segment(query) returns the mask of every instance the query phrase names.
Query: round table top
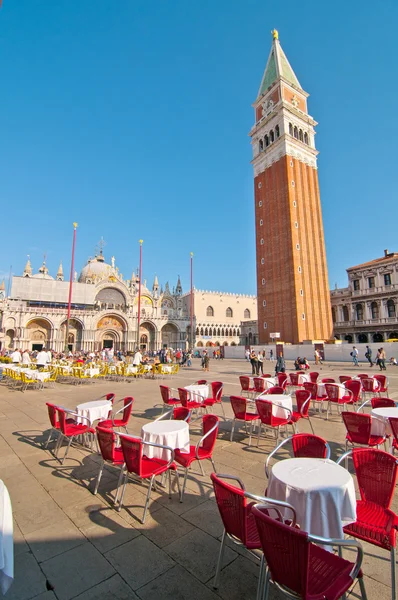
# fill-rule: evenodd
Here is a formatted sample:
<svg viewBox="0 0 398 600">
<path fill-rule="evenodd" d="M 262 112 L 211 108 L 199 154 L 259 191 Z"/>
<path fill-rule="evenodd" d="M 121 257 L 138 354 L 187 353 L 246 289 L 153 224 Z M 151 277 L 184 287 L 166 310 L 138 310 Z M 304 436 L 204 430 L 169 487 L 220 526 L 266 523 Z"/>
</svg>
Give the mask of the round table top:
<svg viewBox="0 0 398 600">
<path fill-rule="evenodd" d="M 152 434 L 165 434 L 174 433 L 185 429 L 189 429 L 189 425 L 187 422 L 178 420 L 161 420 L 148 423 L 142 427 L 142 432 Z"/>
<path fill-rule="evenodd" d="M 398 408 L 396 407 L 386 407 L 382 408 L 377 408 L 372 410 L 371 413 L 372 415 L 386 419 L 390 417 L 398 417 Z"/>
<path fill-rule="evenodd" d="M 112 402 L 109 400 L 104 399 L 101 399 L 97 400 L 91 401 L 77 405 L 77 409 L 80 410 L 85 410 L 107 406 L 109 405 L 112 406 Z"/>
<path fill-rule="evenodd" d="M 279 462 L 273 465 L 272 470 L 272 476 L 291 488 L 306 491 L 318 491 L 322 489 L 327 489 L 347 486 L 352 479 L 351 475 L 346 469 L 332 461 L 327 459 L 309 458 L 291 458 Z"/>
</svg>

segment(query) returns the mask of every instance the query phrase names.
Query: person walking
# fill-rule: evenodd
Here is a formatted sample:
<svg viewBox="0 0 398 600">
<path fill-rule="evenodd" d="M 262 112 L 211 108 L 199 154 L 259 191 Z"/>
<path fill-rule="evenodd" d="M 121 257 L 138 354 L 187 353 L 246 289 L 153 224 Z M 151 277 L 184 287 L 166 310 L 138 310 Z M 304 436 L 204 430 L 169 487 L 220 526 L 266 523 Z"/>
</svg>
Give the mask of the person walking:
<svg viewBox="0 0 398 600">
<path fill-rule="evenodd" d="M 386 361 L 386 354 L 384 350 L 384 348 L 380 348 L 379 355 L 379 364 L 380 370 L 386 370 L 385 359 Z"/>
<path fill-rule="evenodd" d="M 370 347 L 368 346 L 366 346 L 365 358 L 369 361 L 370 367 L 373 367 L 372 355 L 372 351 Z"/>
<path fill-rule="evenodd" d="M 351 354 L 354 366 L 359 366 L 358 361 L 358 354 L 359 354 L 358 350 L 354 345 Z"/>
<path fill-rule="evenodd" d="M 19 365 L 21 362 L 22 357 L 20 352 L 19 349 L 15 349 L 15 350 L 11 355 L 11 360 L 14 365 Z"/>
<path fill-rule="evenodd" d="M 280 373 L 284 373 L 286 369 L 285 364 L 285 360 L 282 352 L 280 352 L 276 362 L 275 370 L 275 374 Z"/>
<path fill-rule="evenodd" d="M 320 353 L 317 348 L 316 350 L 315 348 L 314 352 L 314 356 L 315 362 L 316 365 L 321 364 L 322 366 L 322 361 Z"/>
<path fill-rule="evenodd" d="M 269 358 L 270 361 L 273 361 L 273 351 L 274 350 L 270 349 Z"/>
<path fill-rule="evenodd" d="M 260 375 L 260 371 L 262 376 L 263 374 L 263 370 L 264 352 L 259 351 L 257 357 L 257 375 Z"/>
</svg>

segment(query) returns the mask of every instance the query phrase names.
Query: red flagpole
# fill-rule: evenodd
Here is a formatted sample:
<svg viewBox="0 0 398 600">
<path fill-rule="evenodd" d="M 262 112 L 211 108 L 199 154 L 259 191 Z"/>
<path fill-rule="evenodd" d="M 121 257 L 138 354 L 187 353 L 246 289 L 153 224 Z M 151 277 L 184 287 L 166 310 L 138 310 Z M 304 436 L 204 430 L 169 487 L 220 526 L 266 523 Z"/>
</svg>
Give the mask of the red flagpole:
<svg viewBox="0 0 398 600">
<path fill-rule="evenodd" d="M 190 295 L 190 308 L 191 330 L 191 349 L 193 352 L 194 338 L 193 322 L 194 320 L 194 307 L 193 286 L 193 254 L 191 251 L 190 256 L 190 288 L 191 286 Z"/>
<path fill-rule="evenodd" d="M 74 230 L 73 234 L 72 251 L 71 265 L 69 287 L 68 305 L 67 316 L 66 328 L 65 341 L 65 351 L 68 351 L 68 345 L 69 329 L 71 309 L 72 291 L 73 286 L 74 264 L 75 247 L 76 239 L 76 230 L 78 225 L 75 221 L 73 224 Z"/>
<path fill-rule="evenodd" d="M 139 351 L 140 347 L 140 333 L 141 311 L 141 292 L 142 270 L 142 248 L 143 240 L 139 240 L 140 246 L 140 252 L 139 273 L 139 277 L 138 300 L 138 311 L 137 334 L 137 348 Z"/>
</svg>

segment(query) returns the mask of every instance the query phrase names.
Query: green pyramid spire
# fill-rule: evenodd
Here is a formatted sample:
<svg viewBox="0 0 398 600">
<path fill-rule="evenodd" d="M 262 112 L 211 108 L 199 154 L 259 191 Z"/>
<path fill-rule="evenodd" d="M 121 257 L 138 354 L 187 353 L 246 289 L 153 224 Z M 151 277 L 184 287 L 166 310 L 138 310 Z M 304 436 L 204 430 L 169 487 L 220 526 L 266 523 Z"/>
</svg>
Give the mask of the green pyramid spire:
<svg viewBox="0 0 398 600">
<path fill-rule="evenodd" d="M 272 84 L 280 78 L 282 78 L 295 87 L 301 89 L 301 86 L 279 42 L 278 33 L 275 29 L 273 32 L 273 43 L 261 83 L 258 96 L 262 96 Z"/>
</svg>

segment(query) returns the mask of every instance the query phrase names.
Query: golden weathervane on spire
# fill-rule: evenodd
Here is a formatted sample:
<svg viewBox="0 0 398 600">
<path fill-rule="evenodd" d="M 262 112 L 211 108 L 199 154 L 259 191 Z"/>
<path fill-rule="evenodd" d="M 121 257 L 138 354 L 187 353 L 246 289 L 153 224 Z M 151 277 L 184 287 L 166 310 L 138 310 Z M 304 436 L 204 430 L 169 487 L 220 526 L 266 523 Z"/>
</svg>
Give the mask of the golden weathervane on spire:
<svg viewBox="0 0 398 600">
<path fill-rule="evenodd" d="M 279 38 L 279 34 L 277 30 L 275 29 L 271 31 L 273 38 L 273 39 L 278 40 Z"/>
</svg>

